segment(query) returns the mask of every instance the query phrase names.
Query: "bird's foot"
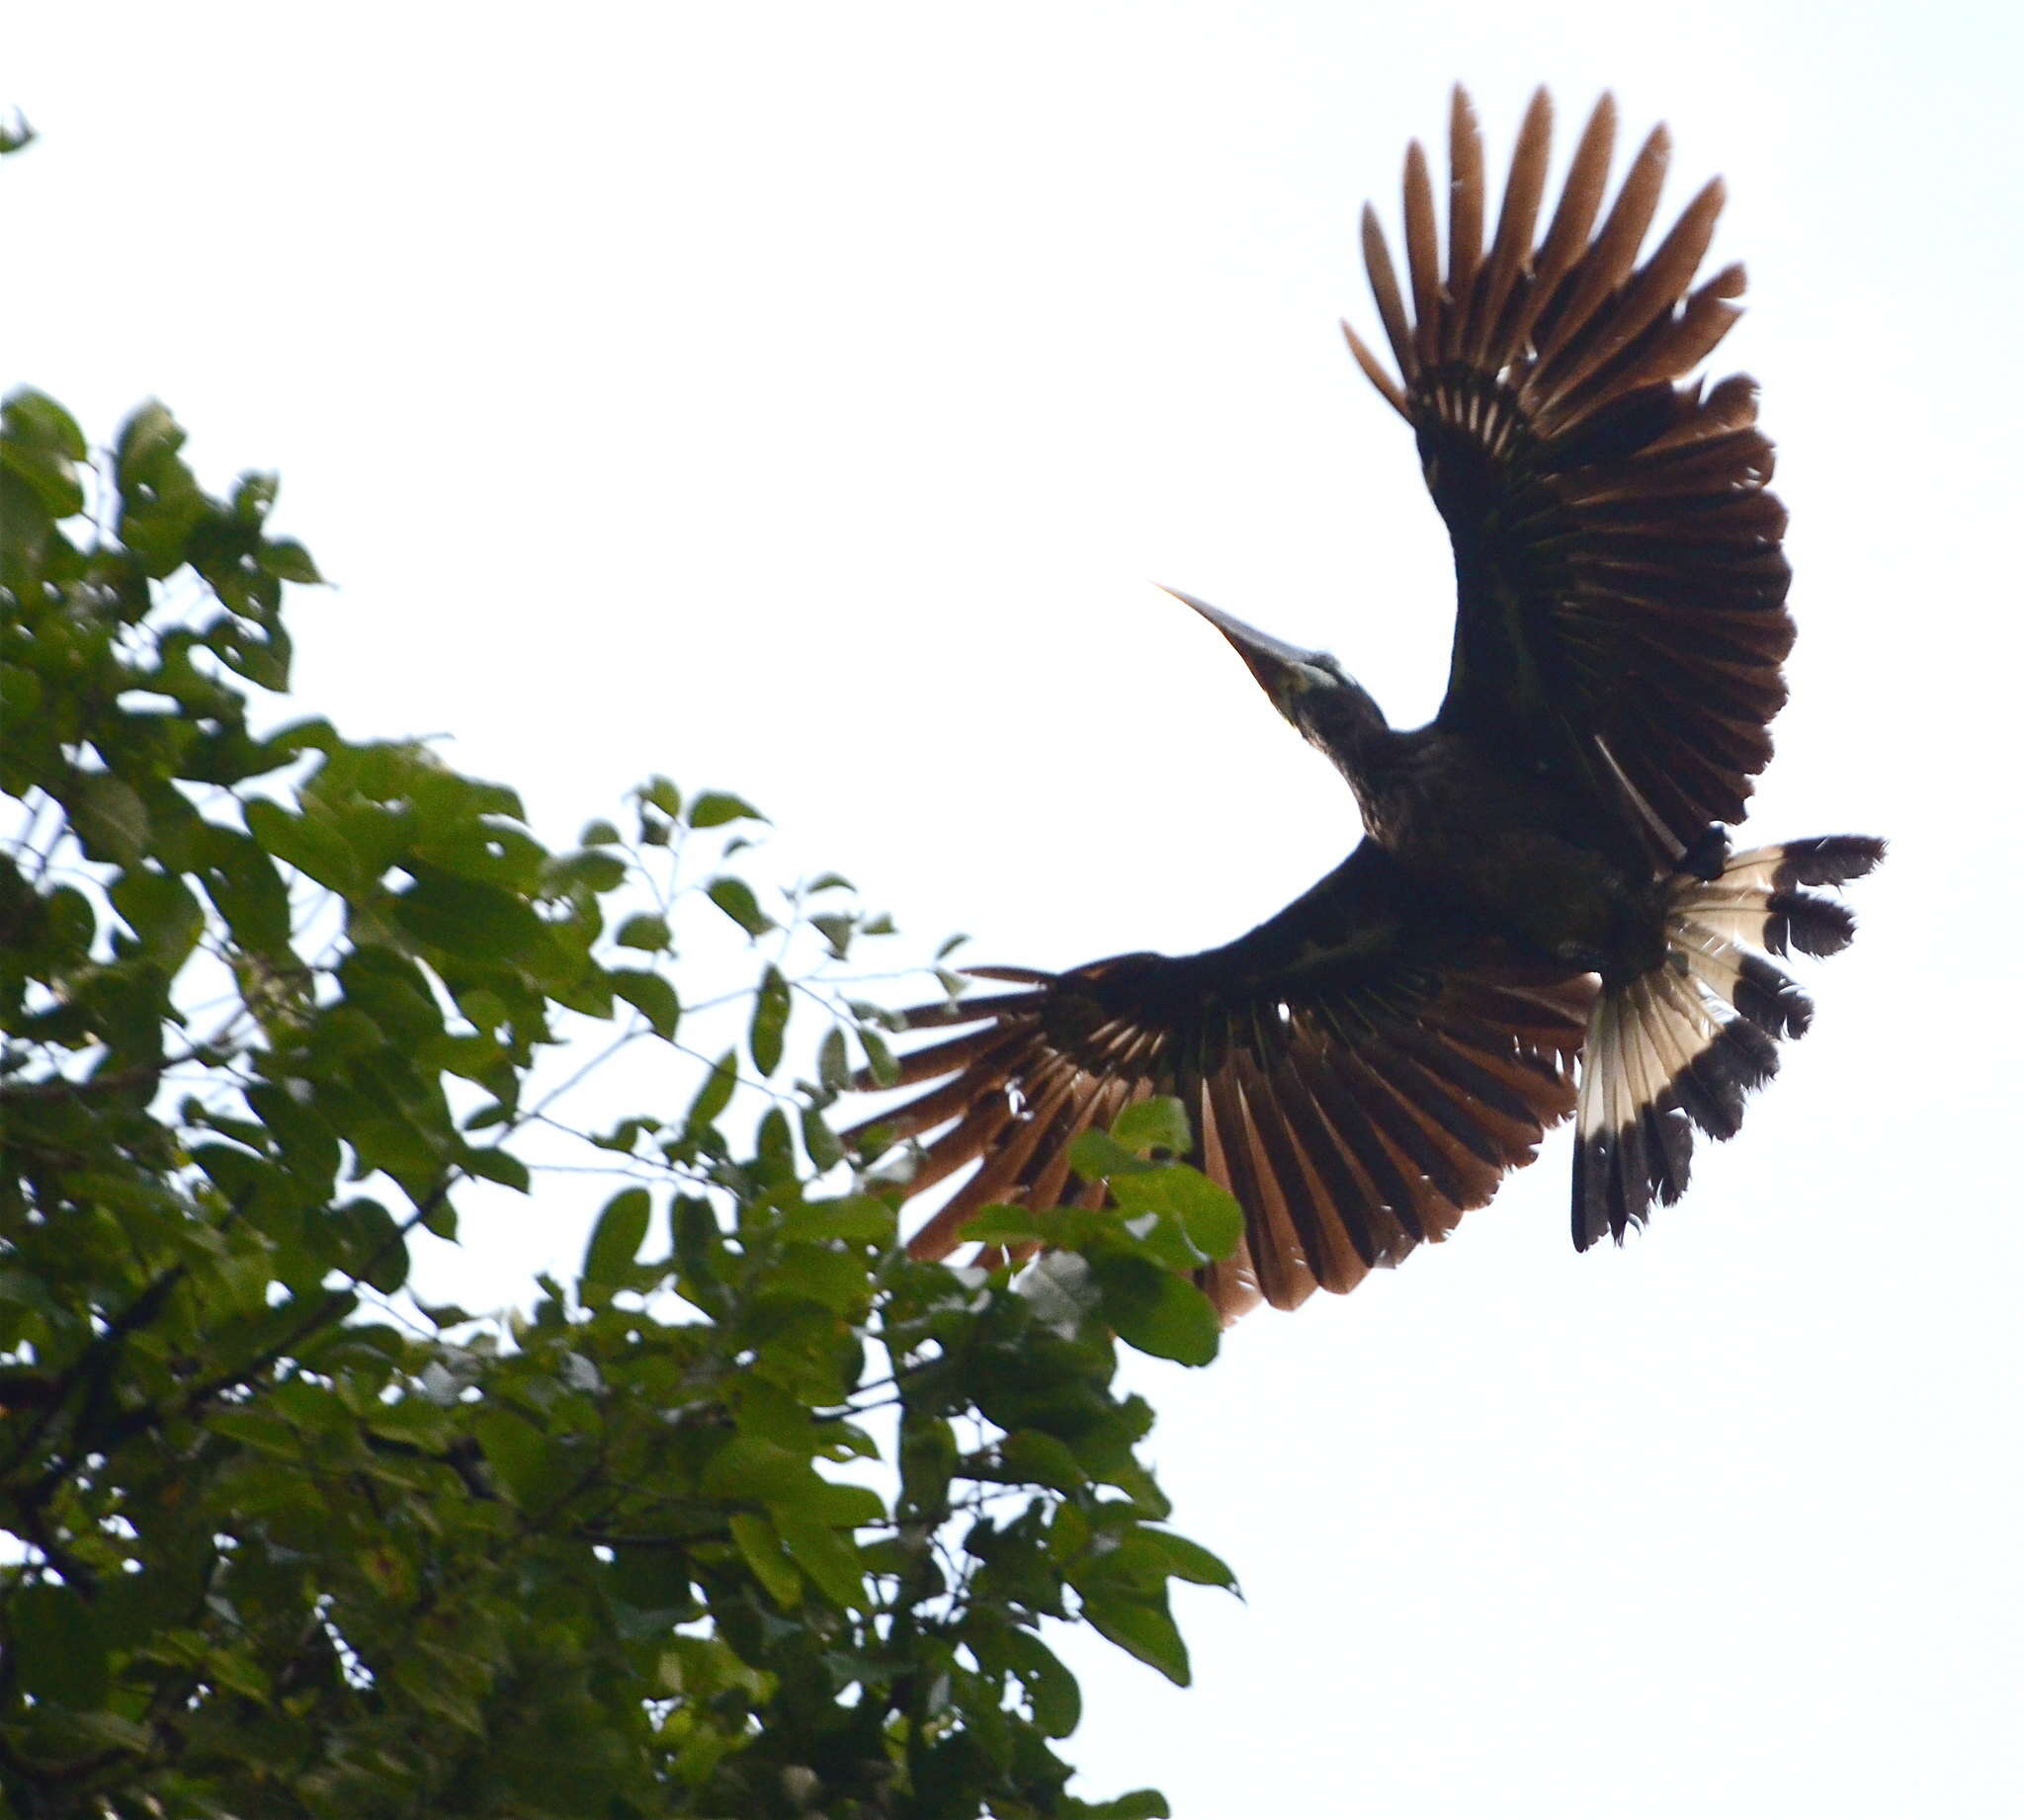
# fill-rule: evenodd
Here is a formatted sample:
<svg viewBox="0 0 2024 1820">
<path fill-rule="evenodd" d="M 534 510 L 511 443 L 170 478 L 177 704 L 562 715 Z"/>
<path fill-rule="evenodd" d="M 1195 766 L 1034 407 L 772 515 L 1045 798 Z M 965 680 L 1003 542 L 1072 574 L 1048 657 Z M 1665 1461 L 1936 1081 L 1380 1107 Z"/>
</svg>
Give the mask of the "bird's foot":
<svg viewBox="0 0 2024 1820">
<path fill-rule="evenodd" d="M 1677 864 L 1679 871 L 1712 882 L 1721 876 L 1730 851 L 1730 845 L 1728 830 L 1721 823 L 1711 823 L 1682 854 Z"/>
</svg>

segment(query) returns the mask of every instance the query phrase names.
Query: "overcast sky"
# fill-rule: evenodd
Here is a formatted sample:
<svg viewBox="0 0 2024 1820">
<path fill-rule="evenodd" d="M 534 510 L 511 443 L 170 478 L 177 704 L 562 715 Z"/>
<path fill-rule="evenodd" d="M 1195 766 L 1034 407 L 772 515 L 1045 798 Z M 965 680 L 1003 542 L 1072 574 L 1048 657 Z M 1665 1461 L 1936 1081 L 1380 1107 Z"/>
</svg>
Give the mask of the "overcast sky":
<svg viewBox="0 0 2024 1820">
<path fill-rule="evenodd" d="M 1554 86 L 1563 154 L 1598 89 L 1616 89 L 1628 136 L 1672 124 L 1675 207 L 1718 170 L 1731 195 L 1714 257 L 1748 261 L 1751 312 L 1716 361 L 1759 375 L 1794 528 L 1795 690 L 1749 832 L 1887 834 L 1893 860 L 1854 892 L 1865 930 L 1849 953 L 1806 970 L 1820 1016 L 1735 1143 L 1699 1161 L 1690 1199 L 1622 1250 L 1570 1251 L 1564 1134 L 1451 1241 L 1346 1297 L 1246 1320 L 1209 1372 L 1146 1371 L 1176 1525 L 1233 1561 L 1248 1599 L 1190 1598 L 1195 1689 L 1085 1650 L 1084 1793 L 1157 1783 L 1184 1820 L 1309 1816 L 1994 1816 L 2024 1812 L 2024 1380 L 2017 1342 L 2024 1256 L 2015 1199 L 2018 613 L 2016 11 L 1987 5 L 1120 5 L 12 8 L 0 24 L 0 74 L 44 140 L 0 171 L 7 272 L 0 380 L 50 389 L 99 437 L 149 392 L 179 412 L 213 488 L 247 465 L 283 472 L 282 517 L 341 586 L 295 606 L 300 703 L 361 734 L 448 733 L 453 763 L 515 782 L 558 841 L 650 770 L 742 790 L 771 812 L 789 854 L 841 869 L 924 939 L 968 929 L 974 957 L 1041 964 L 1226 940 L 1338 861 L 1357 832 L 1347 792 L 1272 713 L 1225 645 L 1148 584 L 1165 580 L 1342 658 L 1403 724 L 1430 713 L 1445 682 L 1452 577 L 1405 433 L 1346 358 L 1335 320 L 1375 321 L 1351 248 L 1366 196 L 1393 221 L 1404 141 L 1441 132 L 1450 81 L 1471 83 L 1499 162 L 1533 84 Z M 470 1231 L 472 1267 L 574 1261 L 580 1238 L 522 1221 L 513 1247 Z"/>
</svg>

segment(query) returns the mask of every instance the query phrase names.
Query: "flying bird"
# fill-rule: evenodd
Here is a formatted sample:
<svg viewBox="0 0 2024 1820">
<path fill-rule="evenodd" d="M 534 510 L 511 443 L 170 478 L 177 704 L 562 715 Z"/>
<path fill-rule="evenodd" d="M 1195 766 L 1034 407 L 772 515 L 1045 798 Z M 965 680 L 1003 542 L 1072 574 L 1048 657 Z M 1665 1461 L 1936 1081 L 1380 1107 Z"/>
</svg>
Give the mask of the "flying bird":
<svg viewBox="0 0 2024 1820">
<path fill-rule="evenodd" d="M 1413 434 L 1425 480 L 1452 538 L 1458 602 L 1448 690 L 1430 724 L 1400 731 L 1331 654 L 1294 647 L 1182 594 L 1235 650 L 1279 712 L 1336 765 L 1358 803 L 1365 835 L 1345 861 L 1292 905 L 1226 946 L 1192 955 L 1125 954 L 1059 972 L 970 968 L 1004 987 L 906 1013 L 907 1028 L 954 1032 L 900 1058 L 897 1084 L 928 1089 L 856 1128 L 916 1146 L 909 1196 L 976 1168 L 910 1242 L 916 1256 L 943 1257 L 984 1203 L 1101 1205 L 1104 1188 L 1070 1173 L 1071 1140 L 1148 1094 L 1176 1095 L 1193 1123 L 1193 1163 L 1233 1193 L 1245 1215 L 1241 1247 L 1200 1280 L 1225 1320 L 1262 1300 L 1291 1309 L 1318 1287 L 1342 1292 L 1489 1200 L 1504 1173 L 1532 1160 L 1546 1127 L 1575 1117 L 1571 1231 L 1577 1249 L 1625 1232 L 1686 1190 L 1696 1133 L 1726 1140 L 1813 1007 L 1774 956 L 1834 953 L 1851 940 L 1852 914 L 1822 891 L 1869 870 L 1883 843 L 1840 835 L 1733 851 L 1728 837 L 1768 758 L 1794 633 L 1772 456 L 1750 378 L 1692 376 L 1739 315 L 1740 266 L 1695 284 L 1725 194 L 1711 181 L 1641 264 L 1670 149 L 1662 125 L 1643 143 L 1604 213 L 1616 119 L 1608 95 L 1594 108 L 1542 232 L 1553 112 L 1544 90 L 1531 100 L 1487 249 L 1483 146 L 1469 97 L 1453 93 L 1445 258 L 1426 157 L 1416 141 L 1405 155 L 1403 280 L 1373 209 L 1363 212 L 1363 253 L 1393 371 L 1345 323 L 1355 361 Z"/>
</svg>

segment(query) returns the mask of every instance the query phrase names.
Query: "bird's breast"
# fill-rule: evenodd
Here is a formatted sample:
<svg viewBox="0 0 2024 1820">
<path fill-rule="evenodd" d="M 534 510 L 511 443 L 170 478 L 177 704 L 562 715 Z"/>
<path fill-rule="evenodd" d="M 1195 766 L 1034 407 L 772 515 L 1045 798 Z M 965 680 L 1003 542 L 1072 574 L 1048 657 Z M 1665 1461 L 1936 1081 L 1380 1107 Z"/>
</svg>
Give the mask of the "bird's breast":
<svg viewBox="0 0 2024 1820">
<path fill-rule="evenodd" d="M 1580 800 L 1563 798 L 1551 780 L 1483 761 L 1460 742 L 1443 742 L 1408 756 L 1413 760 L 1358 791 L 1371 835 L 1389 849 L 1426 899 L 1465 913 L 1470 921 L 1545 957 L 1573 958 L 1605 970 L 1637 962 L 1662 935 L 1651 875 L 1630 873 L 1603 847 L 1604 829 L 1588 827 Z"/>
</svg>

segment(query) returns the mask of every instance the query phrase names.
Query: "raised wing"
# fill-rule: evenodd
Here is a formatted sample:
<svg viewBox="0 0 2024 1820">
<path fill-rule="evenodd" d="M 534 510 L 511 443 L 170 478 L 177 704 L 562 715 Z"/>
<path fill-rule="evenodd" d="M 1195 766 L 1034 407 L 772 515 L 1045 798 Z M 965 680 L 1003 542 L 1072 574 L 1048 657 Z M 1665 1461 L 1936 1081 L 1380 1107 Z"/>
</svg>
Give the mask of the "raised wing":
<svg viewBox="0 0 2024 1820">
<path fill-rule="evenodd" d="M 1736 821 L 1772 748 L 1766 727 L 1786 697 L 1780 668 L 1795 634 L 1784 605 L 1790 572 L 1779 547 L 1786 514 L 1766 487 L 1774 465 L 1748 378 L 1729 377 L 1709 391 L 1685 380 L 1738 317 L 1743 271 L 1732 265 L 1691 290 L 1724 198 L 1719 179 L 1704 188 L 1642 266 L 1637 255 L 1653 215 L 1670 146 L 1661 126 L 1644 143 L 1599 230 L 1616 116 L 1606 95 L 1585 127 L 1550 226 L 1536 238 L 1550 145 L 1552 109 L 1542 90 L 1525 117 L 1493 240 L 1485 253 L 1482 144 L 1467 95 L 1457 88 L 1453 108 L 1451 200 L 1444 269 L 1424 152 L 1412 144 L 1403 183 L 1408 302 L 1372 209 L 1364 214 L 1365 258 L 1398 379 L 1344 326 L 1360 366 L 1415 430 L 1425 475 L 1453 540 L 1460 597 L 1449 689 L 1438 720 L 1527 764 L 1587 781 L 1626 840 L 1668 863 L 1713 821 Z"/>
<path fill-rule="evenodd" d="M 1393 1264 L 1421 1240 L 1444 1237 L 1465 1211 L 1488 1201 L 1504 1172 L 1531 1160 L 1543 1131 L 1574 1105 L 1566 1066 L 1580 1043 L 1593 981 L 1513 965 L 1491 939 L 1434 914 L 1409 894 L 1390 855 L 1367 841 L 1337 869 L 1280 914 L 1226 947 L 1185 957 L 1128 954 L 1056 974 L 979 969 L 1021 988 L 908 1013 L 911 1028 L 977 1027 L 902 1057 L 899 1084 L 943 1083 L 857 1128 L 924 1140 L 909 1194 L 922 1193 L 974 1163 L 978 1167 L 910 1243 L 917 1256 L 947 1256 L 965 1222 L 985 1203 L 1094 1203 L 1103 1191 L 1071 1177 L 1067 1151 L 1074 1137 L 1150 1094 L 1178 1096 L 1197 1134 L 1192 1162 L 1234 1194 L 1246 1216 L 1246 1241 L 1236 1258 L 1205 1274 L 1204 1285 L 1227 1320 L 1261 1299 L 1291 1309 L 1318 1286 L 1347 1291 L 1374 1266 Z"/>
</svg>

